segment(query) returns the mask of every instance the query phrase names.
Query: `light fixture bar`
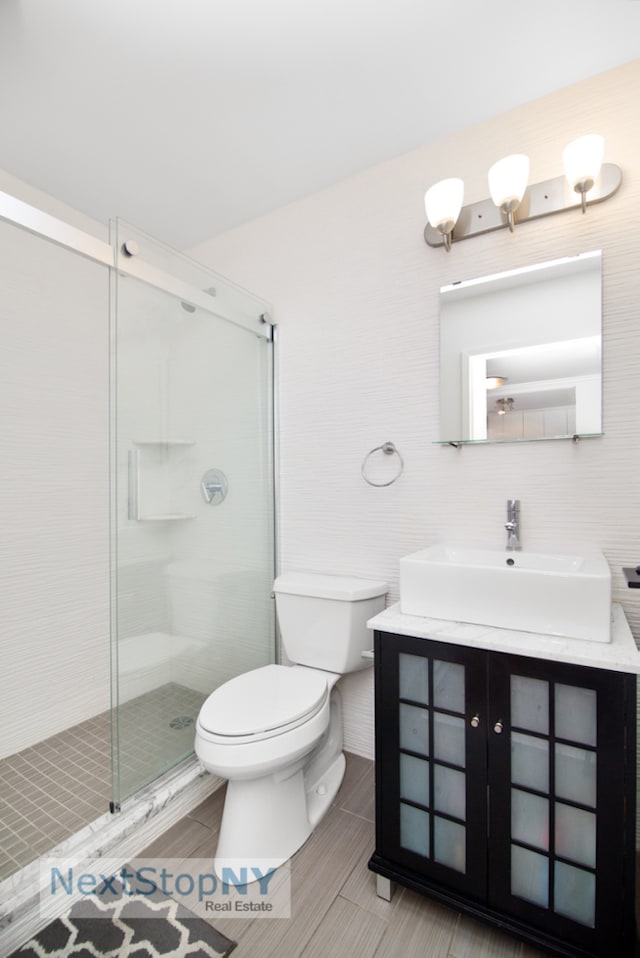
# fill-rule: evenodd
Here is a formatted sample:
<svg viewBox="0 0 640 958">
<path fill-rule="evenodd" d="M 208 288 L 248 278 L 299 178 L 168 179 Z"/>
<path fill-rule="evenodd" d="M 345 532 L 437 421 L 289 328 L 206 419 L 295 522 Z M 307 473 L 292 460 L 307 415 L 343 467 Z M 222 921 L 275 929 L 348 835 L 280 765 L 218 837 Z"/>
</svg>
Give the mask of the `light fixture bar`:
<svg viewBox="0 0 640 958">
<path fill-rule="evenodd" d="M 518 224 L 570 209 L 582 208 L 582 197 L 570 187 L 565 176 L 560 176 L 528 187 L 520 204 L 514 215 L 514 222 Z M 507 216 L 489 199 L 463 206 L 450 238 L 452 243 L 508 227 Z M 601 202 L 613 195 L 622 183 L 622 172 L 617 165 L 604 162 L 597 180 L 587 196 L 587 206 Z M 424 232 L 425 243 L 433 247 L 444 246 L 443 235 L 427 223 Z"/>
</svg>

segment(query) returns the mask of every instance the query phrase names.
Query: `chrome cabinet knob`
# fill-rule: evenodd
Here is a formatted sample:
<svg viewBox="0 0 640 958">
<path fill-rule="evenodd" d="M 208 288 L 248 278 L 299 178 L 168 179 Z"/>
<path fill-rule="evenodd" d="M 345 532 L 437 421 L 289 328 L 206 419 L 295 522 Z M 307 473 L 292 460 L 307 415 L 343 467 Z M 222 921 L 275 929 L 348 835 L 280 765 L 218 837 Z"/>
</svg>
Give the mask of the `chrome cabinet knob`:
<svg viewBox="0 0 640 958">
<path fill-rule="evenodd" d="M 480 724 L 480 718 L 478 714 L 477 714 L 472 717 L 470 721 L 470 725 L 474 728 L 478 728 Z"/>
<path fill-rule="evenodd" d="M 501 720 L 499 720 L 494 726 L 494 732 L 497 734 L 501 734 L 503 730 L 503 725 Z"/>
</svg>

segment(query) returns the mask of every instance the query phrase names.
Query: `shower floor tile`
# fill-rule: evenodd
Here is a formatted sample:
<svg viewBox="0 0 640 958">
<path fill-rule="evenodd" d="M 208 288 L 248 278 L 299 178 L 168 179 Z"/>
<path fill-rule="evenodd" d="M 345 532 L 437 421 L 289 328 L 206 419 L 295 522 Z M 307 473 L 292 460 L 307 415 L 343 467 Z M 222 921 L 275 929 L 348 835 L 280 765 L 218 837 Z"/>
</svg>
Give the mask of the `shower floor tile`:
<svg viewBox="0 0 640 958">
<path fill-rule="evenodd" d="M 45 853 L 107 811 L 112 797 L 111 764 L 111 718 L 109 712 L 104 712 L 22 751 L 0 760 L 0 881 Z M 120 706 L 118 720 L 120 748 L 120 793 L 125 797 L 186 757 L 192 751 L 196 717 L 206 695 L 174 683 L 168 683 Z"/>
</svg>

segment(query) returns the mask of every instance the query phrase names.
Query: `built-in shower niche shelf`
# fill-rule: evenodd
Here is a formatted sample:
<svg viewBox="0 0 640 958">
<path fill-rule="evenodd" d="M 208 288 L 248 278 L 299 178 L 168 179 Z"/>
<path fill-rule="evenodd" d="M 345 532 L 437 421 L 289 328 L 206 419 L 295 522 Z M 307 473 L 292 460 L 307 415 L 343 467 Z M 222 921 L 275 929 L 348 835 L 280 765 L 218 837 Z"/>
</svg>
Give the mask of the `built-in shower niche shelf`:
<svg viewBox="0 0 640 958">
<path fill-rule="evenodd" d="M 133 440 L 134 446 L 190 446 L 195 445 L 195 440 L 187 439 L 150 438 L 146 439 L 137 439 Z"/>
<path fill-rule="evenodd" d="M 170 521 L 178 520 L 193 519 L 197 518 L 195 514 L 179 513 L 172 514 L 166 513 L 167 514 L 143 515 L 138 516 L 138 521 L 145 522 Z"/>
<path fill-rule="evenodd" d="M 194 439 L 150 437 L 133 440 L 128 456 L 128 518 L 136 521 L 147 522 L 181 521 L 196 518 L 195 514 L 184 508 L 185 504 L 193 502 L 192 482 L 195 473 L 193 455 Z"/>
</svg>

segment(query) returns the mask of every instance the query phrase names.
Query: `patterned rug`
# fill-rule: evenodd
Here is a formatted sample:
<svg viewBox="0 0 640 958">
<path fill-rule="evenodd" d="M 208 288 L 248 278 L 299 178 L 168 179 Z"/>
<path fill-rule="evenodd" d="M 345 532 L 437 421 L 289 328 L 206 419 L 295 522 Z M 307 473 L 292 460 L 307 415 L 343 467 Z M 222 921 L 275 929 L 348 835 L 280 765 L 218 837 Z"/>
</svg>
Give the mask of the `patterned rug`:
<svg viewBox="0 0 640 958">
<path fill-rule="evenodd" d="M 10 958 L 109 958 L 226 958 L 237 945 L 173 899 L 158 896 L 148 897 L 132 896 L 108 903 L 88 898 L 74 906 L 68 914 L 55 920 L 13 954 Z"/>
</svg>

